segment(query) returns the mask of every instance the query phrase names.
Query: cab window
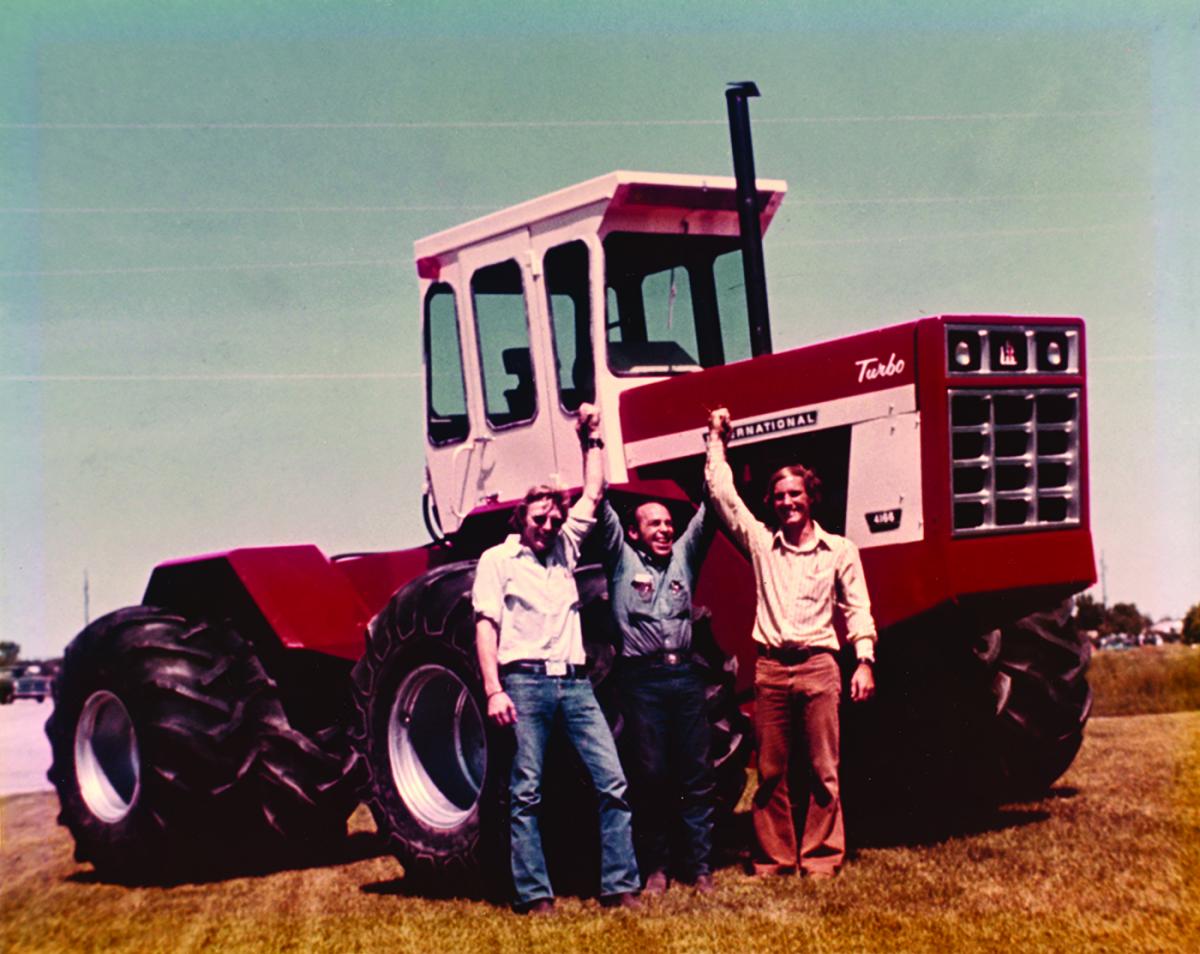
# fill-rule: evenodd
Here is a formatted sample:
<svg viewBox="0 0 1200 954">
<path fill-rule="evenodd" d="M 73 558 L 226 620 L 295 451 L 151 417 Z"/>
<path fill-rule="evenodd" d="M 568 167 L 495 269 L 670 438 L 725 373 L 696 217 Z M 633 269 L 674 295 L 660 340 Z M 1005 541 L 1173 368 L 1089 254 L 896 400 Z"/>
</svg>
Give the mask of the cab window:
<svg viewBox="0 0 1200 954">
<path fill-rule="evenodd" d="M 515 260 L 507 261 L 479 269 L 472 276 L 471 287 L 483 379 L 486 419 L 496 429 L 531 421 L 537 412 L 535 382 L 521 271 Z"/>
<path fill-rule="evenodd" d="M 452 288 L 445 284 L 435 284 L 428 290 L 425 305 L 424 340 L 426 378 L 427 433 L 431 444 L 441 445 L 463 442 L 468 435 L 469 430 L 457 312 Z"/>
<path fill-rule="evenodd" d="M 552 328 L 560 405 L 566 411 L 575 412 L 581 403 L 595 401 L 595 376 L 590 335 L 589 258 L 586 243 L 575 241 L 548 250 L 544 260 L 545 283 Z"/>
<path fill-rule="evenodd" d="M 615 232 L 605 238 L 607 360 L 612 371 L 621 375 L 658 375 L 685 372 L 743 359 L 750 354 L 738 239 L 729 237 L 654 234 Z"/>
</svg>

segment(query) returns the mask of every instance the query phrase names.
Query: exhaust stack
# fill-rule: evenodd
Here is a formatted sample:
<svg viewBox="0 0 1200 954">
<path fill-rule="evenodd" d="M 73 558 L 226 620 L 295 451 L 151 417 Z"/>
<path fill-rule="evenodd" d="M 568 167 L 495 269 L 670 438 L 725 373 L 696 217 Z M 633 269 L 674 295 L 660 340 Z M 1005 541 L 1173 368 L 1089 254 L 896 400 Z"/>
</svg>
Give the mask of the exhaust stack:
<svg viewBox="0 0 1200 954">
<path fill-rule="evenodd" d="M 756 357 L 771 353 L 772 349 L 758 200 L 747 98 L 761 95 L 754 81 L 729 83 L 726 93 L 729 125 L 736 183 L 736 197 L 742 246 L 745 289 L 752 355 Z"/>
</svg>

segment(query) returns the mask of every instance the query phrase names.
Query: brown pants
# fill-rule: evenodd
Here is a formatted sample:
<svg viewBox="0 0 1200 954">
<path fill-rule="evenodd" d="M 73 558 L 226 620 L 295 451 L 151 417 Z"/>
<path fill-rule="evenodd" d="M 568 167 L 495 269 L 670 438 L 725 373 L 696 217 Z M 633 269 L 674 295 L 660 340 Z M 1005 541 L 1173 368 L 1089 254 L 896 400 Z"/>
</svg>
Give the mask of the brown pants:
<svg viewBox="0 0 1200 954">
<path fill-rule="evenodd" d="M 840 671 L 834 654 L 820 652 L 799 663 L 785 663 L 759 656 L 756 669 L 755 725 L 758 737 L 759 786 L 753 802 L 753 823 L 765 863 L 790 868 L 798 866 L 806 872 L 834 873 L 842 864 L 845 852 L 844 824 L 838 784 Z M 804 825 L 799 854 L 792 805 L 797 806 Z"/>
</svg>

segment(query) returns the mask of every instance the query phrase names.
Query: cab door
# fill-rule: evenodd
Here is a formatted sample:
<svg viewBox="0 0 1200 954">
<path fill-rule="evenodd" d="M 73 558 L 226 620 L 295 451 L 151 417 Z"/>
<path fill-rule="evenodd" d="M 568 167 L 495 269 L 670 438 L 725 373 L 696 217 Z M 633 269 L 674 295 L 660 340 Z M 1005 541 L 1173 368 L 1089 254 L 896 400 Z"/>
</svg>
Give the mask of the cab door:
<svg viewBox="0 0 1200 954">
<path fill-rule="evenodd" d="M 425 507 L 433 506 L 431 530 L 454 531 L 474 504 L 481 435 L 482 401 L 477 382 L 473 329 L 467 317 L 469 311 L 459 266 L 455 261 L 441 268 L 437 277 L 424 291 L 422 329 L 424 350 L 427 499 Z"/>
<path fill-rule="evenodd" d="M 545 337 L 543 348 L 548 356 L 545 368 L 547 387 L 547 415 L 555 462 L 555 478 L 562 486 L 577 487 L 582 485 L 582 457 L 576 431 L 578 409 L 581 404 L 596 402 L 595 371 L 592 340 L 593 305 L 595 298 L 592 291 L 599 265 L 599 248 L 594 236 L 596 224 L 576 218 L 563 224 L 543 223 L 533 230 L 531 262 L 535 271 L 536 289 L 534 305 L 539 315 L 536 325 Z"/>
<path fill-rule="evenodd" d="M 521 229 L 462 249 L 457 257 L 470 331 L 462 337 L 471 340 L 476 351 L 465 362 L 480 397 L 472 412 L 469 460 L 463 463 L 465 483 L 459 511 L 464 515 L 477 506 L 520 499 L 533 484 L 557 484 L 552 420 L 551 361 L 542 314 L 537 301 L 540 285 L 530 253 L 529 231 Z"/>
</svg>

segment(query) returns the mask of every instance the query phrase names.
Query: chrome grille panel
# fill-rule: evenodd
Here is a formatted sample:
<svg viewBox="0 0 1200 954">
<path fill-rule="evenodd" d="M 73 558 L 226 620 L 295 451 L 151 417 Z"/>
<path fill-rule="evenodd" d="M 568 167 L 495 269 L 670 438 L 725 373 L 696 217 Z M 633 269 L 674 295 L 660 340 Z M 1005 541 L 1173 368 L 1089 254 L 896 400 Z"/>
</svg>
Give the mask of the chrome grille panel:
<svg viewBox="0 0 1200 954">
<path fill-rule="evenodd" d="M 947 373 L 952 377 L 1006 374 L 1074 374 L 1079 372 L 1081 356 L 1081 340 L 1079 331 L 1071 326 L 1046 325 L 1028 326 L 1021 324 L 964 325 L 954 324 L 946 327 L 946 349 Z"/>
<path fill-rule="evenodd" d="M 951 456 L 952 530 L 956 536 L 993 532 L 1077 526 L 1080 520 L 1080 460 L 1079 443 L 1082 391 L 1077 388 L 1049 388 L 1029 390 L 953 390 L 949 392 Z"/>
</svg>

